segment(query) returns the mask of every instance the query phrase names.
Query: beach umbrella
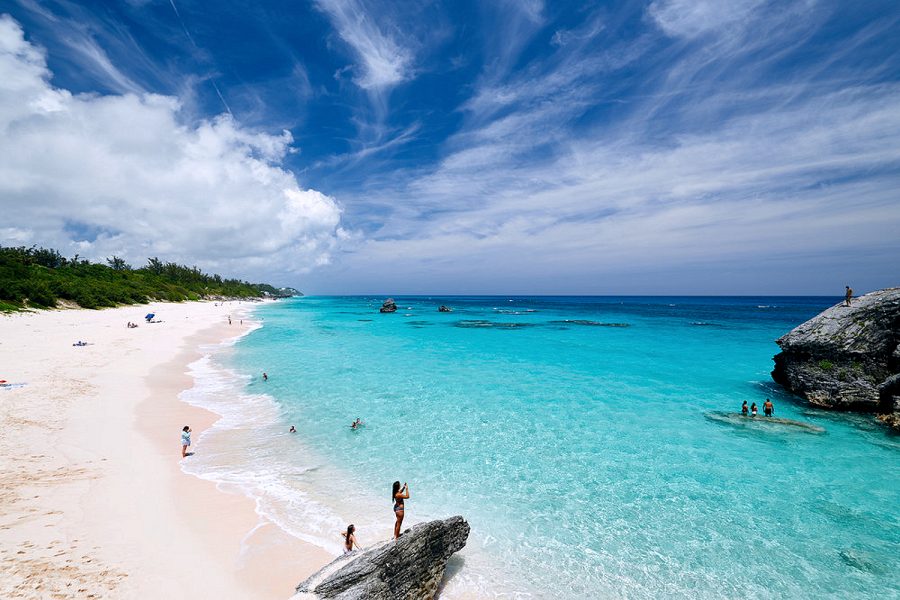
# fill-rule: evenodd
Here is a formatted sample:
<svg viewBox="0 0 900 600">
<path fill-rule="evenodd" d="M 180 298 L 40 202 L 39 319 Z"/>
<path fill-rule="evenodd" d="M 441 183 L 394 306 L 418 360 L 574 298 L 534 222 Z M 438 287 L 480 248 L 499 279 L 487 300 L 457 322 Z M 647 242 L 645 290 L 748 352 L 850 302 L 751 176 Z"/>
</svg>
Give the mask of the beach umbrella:
<svg viewBox="0 0 900 600">
<path fill-rule="evenodd" d="M 145 319 L 149 320 L 155 317 L 155 313 L 150 313 L 145 316 Z"/>
</svg>

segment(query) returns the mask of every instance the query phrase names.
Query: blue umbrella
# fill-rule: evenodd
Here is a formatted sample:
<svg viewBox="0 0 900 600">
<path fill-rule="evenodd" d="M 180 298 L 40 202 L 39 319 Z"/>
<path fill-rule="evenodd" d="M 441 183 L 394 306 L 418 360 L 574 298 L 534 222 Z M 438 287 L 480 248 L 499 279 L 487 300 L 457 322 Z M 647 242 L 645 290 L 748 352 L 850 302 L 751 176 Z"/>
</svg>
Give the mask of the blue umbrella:
<svg viewBox="0 0 900 600">
<path fill-rule="evenodd" d="M 147 320 L 151 320 L 155 315 L 155 313 L 150 313 L 145 316 L 146 321 Z"/>
</svg>

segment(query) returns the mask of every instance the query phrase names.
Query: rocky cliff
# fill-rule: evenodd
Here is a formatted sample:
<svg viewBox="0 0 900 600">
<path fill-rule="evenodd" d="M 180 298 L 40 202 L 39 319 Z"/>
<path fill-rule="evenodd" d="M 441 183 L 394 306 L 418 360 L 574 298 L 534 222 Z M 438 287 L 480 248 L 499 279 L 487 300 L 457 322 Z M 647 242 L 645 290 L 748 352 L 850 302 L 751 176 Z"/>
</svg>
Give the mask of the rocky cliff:
<svg viewBox="0 0 900 600">
<path fill-rule="evenodd" d="M 772 376 L 776 382 L 820 408 L 877 413 L 882 420 L 900 431 L 900 288 L 888 288 L 856 298 L 846 307 L 843 302 L 824 311 L 776 341 L 783 351 L 774 357 L 775 365 Z"/>
<path fill-rule="evenodd" d="M 447 519 L 422 523 L 404 531 L 399 540 L 383 542 L 372 547 L 340 557 L 299 585 L 292 600 L 430 600 L 435 596 L 449 557 L 464 547 L 470 530 L 468 523 L 459 515 Z"/>
</svg>

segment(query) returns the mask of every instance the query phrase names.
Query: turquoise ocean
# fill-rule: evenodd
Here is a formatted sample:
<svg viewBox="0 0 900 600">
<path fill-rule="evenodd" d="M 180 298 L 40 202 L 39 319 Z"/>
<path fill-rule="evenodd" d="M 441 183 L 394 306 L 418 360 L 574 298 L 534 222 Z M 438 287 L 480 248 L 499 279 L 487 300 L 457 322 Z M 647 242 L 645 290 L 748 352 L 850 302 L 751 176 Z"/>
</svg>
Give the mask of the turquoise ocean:
<svg viewBox="0 0 900 600">
<path fill-rule="evenodd" d="M 306 297 L 262 305 L 253 312 L 261 326 L 228 347 L 213 347 L 190 368 L 197 384 L 182 397 L 224 416 L 200 438 L 188 471 L 255 498 L 258 512 L 294 535 L 338 554 L 340 530 L 353 521 L 363 545 L 389 537 L 393 523 L 389 488 L 394 479 L 410 483 L 405 525 L 461 513 L 473 527 L 467 547 L 451 564 L 443 598 L 900 598 L 900 440 L 867 415 L 834 414 L 813 409 L 782 391 L 770 378 L 776 338 L 837 301 L 829 298 L 573 297 L 397 297 L 398 312 L 379 315 L 382 297 Z M 769 396 L 779 416 L 812 425 L 814 429 L 731 418 L 744 400 L 760 404 Z M 360 431 L 348 427 L 357 416 L 366 423 Z M 453 313 L 438 313 L 441 303 L 453 307 Z"/>
</svg>

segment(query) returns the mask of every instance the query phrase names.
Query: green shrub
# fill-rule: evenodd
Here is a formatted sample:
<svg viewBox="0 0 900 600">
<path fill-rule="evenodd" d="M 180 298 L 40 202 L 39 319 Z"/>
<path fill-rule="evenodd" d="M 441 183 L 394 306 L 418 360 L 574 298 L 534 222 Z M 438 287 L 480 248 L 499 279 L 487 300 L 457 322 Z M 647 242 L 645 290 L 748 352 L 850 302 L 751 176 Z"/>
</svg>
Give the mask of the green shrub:
<svg viewBox="0 0 900 600">
<path fill-rule="evenodd" d="M 821 370 L 827 371 L 831 371 L 834 367 L 833 363 L 831 361 L 824 359 L 818 361 L 818 365 Z"/>
<path fill-rule="evenodd" d="M 76 256 L 70 259 L 63 257 L 58 251 L 34 247 L 0 247 L 0 301 L 3 307 L 14 306 L 17 310 L 24 308 L 26 303 L 38 307 L 54 307 L 59 299 L 75 302 L 84 308 L 99 308 L 121 304 L 146 303 L 153 299 L 173 301 L 196 300 L 212 295 L 235 297 L 258 297 L 277 289 L 267 284 L 253 284 L 243 281 L 204 273 L 195 267 L 188 267 L 151 258 L 144 268 L 134 269 L 118 257 L 111 257 L 106 264 L 91 263 Z"/>
</svg>

